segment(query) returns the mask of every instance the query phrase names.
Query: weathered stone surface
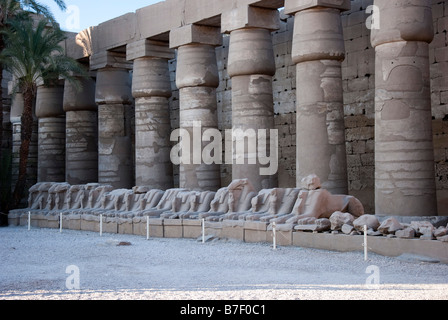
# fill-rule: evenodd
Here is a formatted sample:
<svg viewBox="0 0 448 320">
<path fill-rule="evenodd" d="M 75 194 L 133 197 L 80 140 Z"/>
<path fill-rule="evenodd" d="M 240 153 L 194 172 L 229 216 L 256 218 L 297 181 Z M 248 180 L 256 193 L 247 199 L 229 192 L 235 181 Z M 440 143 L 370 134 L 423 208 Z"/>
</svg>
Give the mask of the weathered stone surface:
<svg viewBox="0 0 448 320">
<path fill-rule="evenodd" d="M 319 218 L 321 219 L 317 219 L 315 222 L 318 227 L 317 231 L 321 232 L 330 230 L 331 228 L 331 223 L 329 219 L 325 218 Z"/>
<path fill-rule="evenodd" d="M 410 227 L 406 227 L 406 228 L 399 230 L 398 229 L 395 233 L 395 236 L 398 238 L 411 239 L 415 237 L 415 231 L 414 229 Z"/>
<path fill-rule="evenodd" d="M 349 213 L 337 211 L 333 213 L 329 219 L 331 223 L 331 229 L 334 230 L 341 230 L 342 226 L 345 224 L 349 225 L 353 225 L 353 221 L 355 220 L 355 217 Z"/>
<path fill-rule="evenodd" d="M 132 93 L 135 99 L 135 185 L 145 185 L 155 189 L 169 189 L 174 186 L 173 179 L 173 166 L 170 158 L 171 144 L 169 139 L 171 131 L 169 100 L 168 99 L 171 95 L 171 85 L 167 58 L 149 57 L 137 58 L 134 62 L 134 67 L 132 87 Z M 151 44 L 152 51 L 146 52 L 148 54 L 157 49 L 165 53 L 167 46 L 162 44 Z"/>
<path fill-rule="evenodd" d="M 320 189 L 322 186 L 320 179 L 317 175 L 313 174 L 312 174 L 305 177 L 301 180 L 301 185 L 303 189 L 309 190 L 313 190 Z"/>
<path fill-rule="evenodd" d="M 272 31 L 279 29 L 280 25 L 279 16 L 279 12 L 275 10 L 243 5 L 228 11 L 224 12 L 221 19 L 221 31 L 224 33 L 229 33 L 234 30 L 251 27 L 252 28 L 263 28 L 268 29 Z"/>
<path fill-rule="evenodd" d="M 71 184 L 84 184 L 98 181 L 98 107 L 95 102 L 95 81 L 90 78 L 86 79 L 79 79 L 81 83 L 81 89 L 77 89 L 69 81 L 65 81 L 63 106 L 66 113 L 66 131 L 65 140 L 66 148 L 65 171 L 66 181 Z"/>
<path fill-rule="evenodd" d="M 352 196 L 342 195 L 333 195 L 328 190 L 322 189 L 318 189 L 314 190 L 302 190 L 299 195 L 291 213 L 277 218 L 271 219 L 271 222 L 282 223 L 296 223 L 299 219 L 311 217 L 317 218 L 330 218 L 333 213 L 337 211 L 343 212 L 347 211 L 356 217 L 364 214 L 364 210 L 360 201 Z"/>
<path fill-rule="evenodd" d="M 369 229 L 367 231 L 367 235 L 370 236 L 382 236 L 383 234 L 377 230 Z M 364 234 L 364 232 L 360 230 L 357 231 L 361 234 Z"/>
<path fill-rule="evenodd" d="M 375 4 L 381 11 L 381 27 L 372 30 L 371 42 L 376 54 L 375 71 L 375 206 L 377 215 L 398 215 L 402 216 L 425 215 L 437 215 L 436 187 L 435 182 L 430 82 L 429 45 L 434 35 L 431 5 L 430 1 L 412 2 L 376 0 Z M 399 20 L 392 17 L 403 17 Z"/>
<path fill-rule="evenodd" d="M 131 107 L 132 102 L 131 81 L 129 70 L 121 68 L 103 68 L 98 70 L 95 97 L 98 107 L 98 182 L 111 185 L 115 188 L 131 188 L 135 185 L 134 180 L 132 161 L 131 113 L 135 110 Z"/>
<path fill-rule="evenodd" d="M 181 141 L 179 145 L 182 148 L 182 153 L 186 154 L 188 150 L 183 150 L 189 148 L 190 158 L 182 157 L 179 162 L 179 187 L 203 191 L 217 191 L 221 185 L 220 169 L 217 163 L 205 163 L 202 154 L 202 150 L 209 143 L 203 142 L 202 135 L 208 129 L 218 129 L 216 89 L 219 85 L 219 76 L 215 48 L 220 43 L 221 37 L 218 28 L 198 26 L 185 26 L 176 30 L 170 37 L 171 47 L 178 47 L 177 56 L 176 85 L 179 90 L 179 124 L 182 135 L 178 138 L 188 141 Z M 186 32 L 188 36 L 184 39 L 181 35 Z"/>
<path fill-rule="evenodd" d="M 296 67 L 296 73 L 297 115 L 296 120 L 297 132 L 307 132 L 307 134 L 296 134 L 296 163 L 297 171 L 296 176 L 298 185 L 302 178 L 312 173 L 316 173 L 322 180 L 322 186 L 335 194 L 348 194 L 346 162 L 344 114 L 343 109 L 343 92 L 341 63 L 345 55 L 345 50 L 340 9 L 322 7 L 315 3 L 291 3 L 286 3 L 288 12 L 296 12 L 294 22 L 294 31 L 292 49 L 292 60 Z M 308 10 L 302 10 L 297 8 L 304 8 L 313 8 Z M 309 139 L 310 135 L 314 139 Z"/>
<path fill-rule="evenodd" d="M 244 150 L 232 154 L 232 179 L 250 178 L 256 190 L 272 188 L 277 187 L 277 171 L 264 174 L 260 171 L 268 166 L 261 165 L 257 158 L 257 154 L 268 154 L 275 155 L 276 149 L 270 149 L 271 130 L 274 126 L 273 94 L 272 79 L 275 73 L 275 61 L 272 44 L 271 34 L 268 29 L 258 28 L 245 28 L 232 31 L 230 35 L 228 65 L 227 69 L 232 82 L 232 126 L 235 131 L 231 141 L 225 141 L 235 147 L 244 145 Z M 259 129 L 266 130 L 266 142 L 264 147 L 258 146 L 259 150 L 255 153 L 247 146 L 245 137 L 247 133 L 259 134 Z M 278 165 L 278 158 L 274 158 L 270 165 Z"/>
<path fill-rule="evenodd" d="M 65 181 L 65 142 L 66 122 L 63 109 L 63 99 L 64 87 L 60 85 L 48 87 L 40 86 L 37 89 L 36 104 L 36 115 L 39 119 L 38 138 L 38 182 L 48 181 L 59 182 Z"/>
<path fill-rule="evenodd" d="M 379 227 L 378 226 L 378 231 L 379 231 L 384 234 L 395 234 L 396 231 L 399 230 L 403 229 L 404 227 L 398 220 L 392 217 L 383 221 Z"/>
<path fill-rule="evenodd" d="M 354 231 L 354 227 L 353 225 L 344 223 L 340 229 L 344 234 L 350 234 Z"/>
<path fill-rule="evenodd" d="M 415 231 L 417 236 L 419 236 L 425 234 L 429 235 L 430 231 L 431 233 L 434 231 L 434 227 L 432 223 L 428 221 L 412 221 L 410 225 Z"/>
<path fill-rule="evenodd" d="M 317 219 L 313 218 L 302 218 L 304 219 L 299 219 L 297 223 L 298 225 L 293 228 L 296 230 L 303 231 L 307 231 L 320 232 L 327 231 L 331 229 L 331 222 L 326 218 Z"/>
<path fill-rule="evenodd" d="M 434 236 L 437 238 L 442 237 L 448 235 L 448 228 L 444 227 L 440 227 L 435 230 L 434 231 Z"/>
<path fill-rule="evenodd" d="M 178 48 L 185 45 L 195 43 L 199 43 L 208 45 L 213 46 L 218 46 L 222 44 L 222 36 L 220 32 L 219 28 L 193 24 L 189 24 L 175 29 L 170 32 L 170 48 Z"/>
<path fill-rule="evenodd" d="M 377 217 L 373 215 L 367 215 L 367 214 L 360 217 L 353 221 L 353 224 L 356 229 L 360 231 L 363 231 L 364 227 L 364 225 L 366 225 L 368 229 L 372 229 L 372 230 L 376 231 L 380 225 L 379 221 Z"/>
<path fill-rule="evenodd" d="M 434 238 L 434 227 L 432 226 L 422 226 L 424 227 L 419 227 L 418 233 L 416 234 L 420 234 L 420 239 L 429 240 L 433 240 Z"/>
<path fill-rule="evenodd" d="M 315 224 L 315 221 L 318 220 L 314 217 L 308 217 L 306 218 L 302 218 L 298 220 L 297 219 L 297 224 L 300 225 L 308 225 Z"/>
<path fill-rule="evenodd" d="M 340 10 L 349 10 L 351 7 L 351 2 L 348 0 L 337 1 L 319 0 L 310 0 L 306 1 L 300 0 L 285 0 L 285 13 L 288 14 L 296 13 L 296 12 L 308 9 L 319 7 L 336 8 Z"/>
</svg>

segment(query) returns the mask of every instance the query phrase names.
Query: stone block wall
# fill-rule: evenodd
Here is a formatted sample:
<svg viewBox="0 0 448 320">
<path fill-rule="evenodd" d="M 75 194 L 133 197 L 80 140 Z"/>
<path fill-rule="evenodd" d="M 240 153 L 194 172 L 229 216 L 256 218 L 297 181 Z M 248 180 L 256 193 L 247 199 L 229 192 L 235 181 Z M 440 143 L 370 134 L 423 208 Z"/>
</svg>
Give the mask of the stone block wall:
<svg viewBox="0 0 448 320">
<path fill-rule="evenodd" d="M 432 0 L 434 24 L 434 39 L 430 46 L 431 85 L 433 122 L 434 145 L 435 159 L 436 181 L 439 215 L 448 215 L 448 38 L 447 34 L 448 30 L 448 1 Z"/>
<path fill-rule="evenodd" d="M 359 197 L 366 207 L 366 212 L 374 212 L 374 179 L 375 169 L 374 164 L 375 160 L 374 149 L 374 108 L 375 86 L 375 52 L 370 43 L 370 31 L 366 26 L 367 13 L 366 8 L 373 4 L 373 0 L 354 0 L 350 11 L 343 13 L 342 19 L 346 52 L 346 58 L 342 65 L 342 69 L 344 93 L 344 106 L 346 130 L 346 139 L 349 187 L 350 193 Z"/>
</svg>

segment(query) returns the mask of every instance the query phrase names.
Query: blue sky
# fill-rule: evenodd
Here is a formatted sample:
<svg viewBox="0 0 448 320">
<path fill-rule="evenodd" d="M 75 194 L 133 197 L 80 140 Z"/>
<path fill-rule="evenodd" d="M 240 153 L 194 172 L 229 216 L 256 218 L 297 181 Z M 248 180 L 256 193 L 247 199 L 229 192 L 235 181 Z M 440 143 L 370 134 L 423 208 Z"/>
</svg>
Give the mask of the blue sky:
<svg viewBox="0 0 448 320">
<path fill-rule="evenodd" d="M 59 24 L 63 30 L 74 32 L 78 32 L 90 26 L 94 26 L 111 19 L 129 12 L 134 12 L 138 9 L 155 3 L 161 2 L 163 0 L 65 0 L 68 9 L 66 12 L 62 12 L 57 6 L 53 0 L 40 0 L 40 3 L 49 6 Z"/>
</svg>

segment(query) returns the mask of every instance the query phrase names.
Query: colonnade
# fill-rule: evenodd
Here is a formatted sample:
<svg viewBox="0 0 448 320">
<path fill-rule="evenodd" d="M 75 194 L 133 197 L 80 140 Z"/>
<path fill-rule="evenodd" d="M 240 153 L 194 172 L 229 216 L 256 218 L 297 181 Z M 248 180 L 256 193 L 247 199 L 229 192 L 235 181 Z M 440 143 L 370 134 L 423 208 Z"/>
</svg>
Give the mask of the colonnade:
<svg viewBox="0 0 448 320">
<path fill-rule="evenodd" d="M 168 63 L 177 54 L 176 85 L 179 90 L 179 127 L 188 132 L 191 140 L 186 145 L 200 144 L 204 146 L 207 142 L 194 140 L 195 122 L 201 122 L 201 136 L 208 129 L 218 129 L 216 90 L 219 80 L 215 49 L 222 44 L 222 33 L 230 36 L 227 70 L 232 82 L 232 127 L 241 130 L 275 129 L 273 104 L 272 79 L 276 71 L 271 33 L 279 28 L 279 10 L 241 5 L 221 14 L 221 26 L 188 24 L 170 31 L 169 42 L 145 39 L 130 43 L 124 48 L 94 53 L 90 58 L 90 68 L 96 79 L 83 80 L 83 91 L 77 93 L 67 82 L 64 87 L 39 89 L 36 114 L 39 119 L 39 180 L 64 181 L 80 184 L 94 182 L 109 184 L 116 188 L 130 188 L 135 184 L 157 189 L 173 188 L 173 167 L 170 157 L 172 149 L 169 102 L 171 87 Z M 437 215 L 436 203 L 430 105 L 428 44 L 433 38 L 431 1 L 421 1 L 417 4 L 399 0 L 374 0 L 381 11 L 381 29 L 372 31 L 372 45 L 376 51 L 376 127 L 375 144 L 376 211 L 382 215 Z M 322 187 L 334 193 L 348 193 L 341 63 L 345 57 L 341 12 L 350 9 L 350 0 L 331 1 L 315 0 L 311 1 L 285 0 L 285 14 L 295 15 L 292 55 L 297 74 L 297 153 L 296 162 L 297 187 L 303 177 L 316 173 L 322 181 Z M 192 153 L 189 163 L 179 165 L 179 187 L 194 190 L 216 190 L 221 187 L 220 164 L 197 163 Z M 248 178 L 257 190 L 277 187 L 277 175 L 260 176 L 261 163 L 247 145 L 244 154 L 245 164 L 232 164 L 232 179 Z M 133 132 L 135 132 L 135 150 L 132 150 Z M 396 20 L 398 16 L 408 18 Z"/>
</svg>

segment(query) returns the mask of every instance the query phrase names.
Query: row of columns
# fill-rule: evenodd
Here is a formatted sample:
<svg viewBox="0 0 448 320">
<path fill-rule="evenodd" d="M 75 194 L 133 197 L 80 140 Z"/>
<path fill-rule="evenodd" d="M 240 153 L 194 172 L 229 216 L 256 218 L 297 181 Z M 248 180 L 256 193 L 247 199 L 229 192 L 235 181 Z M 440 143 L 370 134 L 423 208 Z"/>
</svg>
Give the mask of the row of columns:
<svg viewBox="0 0 448 320">
<path fill-rule="evenodd" d="M 147 185 L 154 188 L 167 189 L 173 187 L 170 136 L 171 132 L 169 102 L 171 87 L 168 64 L 177 48 L 176 86 L 179 90 L 180 114 L 180 128 L 189 133 L 190 139 L 186 145 L 205 144 L 209 142 L 196 140 L 194 122 L 201 121 L 200 137 L 208 128 L 218 129 L 216 90 L 220 83 L 214 47 L 221 45 L 222 33 L 231 35 L 227 70 L 232 81 L 232 129 L 274 129 L 272 78 L 276 72 L 271 33 L 280 27 L 278 10 L 244 6 L 222 14 L 222 28 L 197 25 L 187 25 L 170 32 L 170 44 L 157 41 L 143 40 L 127 45 L 126 53 L 108 51 L 92 56 L 90 69 L 97 72 L 95 91 L 93 81 L 86 81 L 83 93 L 76 94 L 67 83 L 63 95 L 66 123 L 62 119 L 62 108 L 50 108 L 55 98 L 60 99 L 61 92 L 41 89 L 37 104 L 40 144 L 39 163 L 45 163 L 46 168 L 39 168 L 40 179 L 59 180 L 63 161 L 55 150 L 57 145 L 62 149 L 62 127 L 66 126 L 66 181 L 79 183 L 98 181 L 119 188 L 130 188 L 134 177 L 137 185 Z M 378 214 L 436 215 L 434 171 L 430 106 L 428 45 L 433 36 L 430 2 L 410 6 L 407 1 L 374 0 L 381 9 L 382 28 L 372 32 L 372 44 L 376 50 L 376 206 Z M 341 12 L 350 9 L 350 0 L 337 1 L 321 0 L 307 1 L 285 0 L 285 13 L 295 15 L 295 21 L 292 56 L 297 72 L 297 186 L 305 176 L 314 173 L 320 177 L 325 188 L 334 193 L 348 194 L 341 64 L 345 57 Z M 179 181 L 180 187 L 199 190 L 217 190 L 221 185 L 219 164 L 195 163 L 192 153 L 190 164 L 180 164 Z M 232 164 L 232 179 L 249 178 L 258 190 L 277 186 L 277 175 L 263 176 L 255 155 L 246 148 L 244 158 L 252 165 Z M 131 148 L 133 103 L 135 99 L 135 155 Z M 405 23 L 397 22 L 395 16 L 407 16 Z M 47 112 L 40 112 L 39 106 L 44 104 Z"/>
</svg>

